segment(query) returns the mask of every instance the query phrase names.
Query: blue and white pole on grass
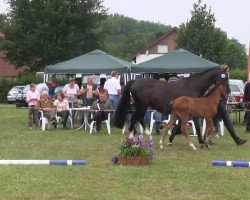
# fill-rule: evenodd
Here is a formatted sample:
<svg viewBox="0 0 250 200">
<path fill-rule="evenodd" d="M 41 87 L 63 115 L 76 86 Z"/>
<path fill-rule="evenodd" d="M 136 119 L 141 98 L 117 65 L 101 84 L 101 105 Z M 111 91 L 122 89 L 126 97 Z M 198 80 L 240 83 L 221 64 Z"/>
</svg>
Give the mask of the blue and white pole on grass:
<svg viewBox="0 0 250 200">
<path fill-rule="evenodd" d="M 0 165 L 84 165 L 88 163 L 84 160 L 0 160 Z"/>
<path fill-rule="evenodd" d="M 231 161 L 217 160 L 213 160 L 212 163 L 213 166 L 220 166 L 235 167 L 250 167 L 250 162 L 244 161 Z"/>
</svg>

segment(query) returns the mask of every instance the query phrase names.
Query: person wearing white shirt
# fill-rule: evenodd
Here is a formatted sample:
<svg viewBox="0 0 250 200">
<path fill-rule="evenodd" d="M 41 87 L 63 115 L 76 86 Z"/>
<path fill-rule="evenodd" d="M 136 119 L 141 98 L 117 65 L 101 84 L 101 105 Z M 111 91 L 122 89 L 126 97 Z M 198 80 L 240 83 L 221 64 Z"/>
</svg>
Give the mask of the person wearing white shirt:
<svg viewBox="0 0 250 200">
<path fill-rule="evenodd" d="M 111 78 L 105 82 L 104 87 L 105 90 L 107 90 L 109 97 L 109 99 L 112 103 L 115 109 L 117 108 L 119 98 L 121 95 L 121 87 L 120 83 L 118 79 L 118 72 L 114 71 L 112 71 L 111 74 Z"/>
<path fill-rule="evenodd" d="M 77 103 L 77 98 L 80 94 L 79 93 L 79 86 L 75 83 L 75 79 L 71 78 L 69 81 L 69 83 L 64 86 L 63 90 L 65 97 L 68 102 L 70 108 L 74 108 L 78 106 Z M 72 117 L 74 123 L 74 119 L 75 113 L 76 111 L 72 111 Z"/>
</svg>

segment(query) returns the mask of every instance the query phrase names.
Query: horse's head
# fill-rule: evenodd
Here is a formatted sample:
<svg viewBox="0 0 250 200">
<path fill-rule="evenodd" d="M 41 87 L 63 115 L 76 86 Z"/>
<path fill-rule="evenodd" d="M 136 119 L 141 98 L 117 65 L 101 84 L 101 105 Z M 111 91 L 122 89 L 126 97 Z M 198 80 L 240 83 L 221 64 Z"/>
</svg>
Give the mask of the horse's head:
<svg viewBox="0 0 250 200">
<path fill-rule="evenodd" d="M 230 93 L 229 81 L 228 72 L 228 67 L 224 68 L 221 68 L 220 71 L 219 75 L 214 78 L 214 79 L 216 86 L 223 85 L 226 87 L 227 93 Z"/>
</svg>

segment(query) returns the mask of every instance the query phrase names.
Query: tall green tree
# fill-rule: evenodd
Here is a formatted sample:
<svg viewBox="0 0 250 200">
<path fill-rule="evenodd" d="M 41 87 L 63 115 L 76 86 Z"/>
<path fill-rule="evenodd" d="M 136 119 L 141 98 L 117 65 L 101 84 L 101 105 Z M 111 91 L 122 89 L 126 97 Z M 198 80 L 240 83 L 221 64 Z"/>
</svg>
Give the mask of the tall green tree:
<svg viewBox="0 0 250 200">
<path fill-rule="evenodd" d="M 191 12 L 191 19 L 186 24 L 182 24 L 178 33 L 177 38 L 177 45 L 178 47 L 182 47 L 193 52 L 194 53 L 198 55 L 201 55 L 206 58 L 209 58 L 211 53 L 210 49 L 213 38 L 213 34 L 215 27 L 214 22 L 215 24 L 215 19 L 214 14 L 211 13 L 211 9 L 207 9 L 207 5 L 205 4 L 203 5 L 201 0 L 197 1 L 199 2 L 193 4 L 193 9 Z"/>
<path fill-rule="evenodd" d="M 244 45 L 240 45 L 238 42 L 232 41 L 227 38 L 227 34 L 220 29 L 215 27 L 215 19 L 214 15 L 211 11 L 211 8 L 207 8 L 207 4 L 202 4 L 202 0 L 198 0 L 198 2 L 193 4 L 193 9 L 191 12 L 192 15 L 190 20 L 186 23 L 181 25 L 177 37 L 177 48 L 184 48 L 190 51 L 207 59 L 221 64 L 226 63 L 231 67 L 236 68 L 236 67 L 243 68 L 246 62 L 246 56 L 245 49 Z"/>
<path fill-rule="evenodd" d="M 7 57 L 15 66 L 19 67 L 24 65 L 29 66 L 33 71 L 44 67 L 82 54 L 99 47 L 102 43 L 101 33 L 97 29 L 99 23 L 106 15 L 106 10 L 101 4 L 101 0 L 17 0 L 9 0 L 10 10 L 9 16 L 11 25 L 6 32 L 6 39 L 9 43 L 4 47 L 7 52 Z"/>
<path fill-rule="evenodd" d="M 2 13 L 1 15 L 0 13 L 0 32 L 4 33 L 9 25 L 9 23 L 7 15 Z"/>
<path fill-rule="evenodd" d="M 241 44 L 235 39 L 230 39 L 232 40 L 228 40 L 227 44 L 224 50 L 224 52 L 223 59 L 225 63 L 226 63 L 233 68 L 244 69 L 248 68 L 247 67 L 247 56 L 245 48 L 245 46 Z"/>
</svg>

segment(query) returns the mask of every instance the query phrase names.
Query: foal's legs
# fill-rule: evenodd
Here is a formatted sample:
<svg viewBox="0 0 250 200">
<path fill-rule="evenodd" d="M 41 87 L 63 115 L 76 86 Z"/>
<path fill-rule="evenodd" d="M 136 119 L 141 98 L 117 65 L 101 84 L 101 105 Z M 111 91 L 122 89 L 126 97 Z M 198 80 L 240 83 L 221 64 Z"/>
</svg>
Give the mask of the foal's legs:
<svg viewBox="0 0 250 200">
<path fill-rule="evenodd" d="M 187 126 L 188 122 L 188 115 L 186 118 L 182 117 L 181 120 L 181 130 L 182 132 L 185 136 L 188 143 L 190 147 L 192 147 L 193 150 L 197 150 L 193 143 L 190 139 L 188 135 L 188 130 Z"/>
<path fill-rule="evenodd" d="M 173 112 L 171 115 L 170 122 L 169 120 L 168 124 L 164 125 L 163 130 L 162 136 L 159 142 L 159 145 L 162 150 L 163 148 L 164 141 L 165 139 L 169 129 L 171 129 L 174 124 L 175 124 L 177 117 L 177 115 Z"/>
<path fill-rule="evenodd" d="M 213 123 L 213 119 L 211 118 L 206 118 L 206 125 L 205 138 L 206 136 L 205 141 L 205 143 L 207 148 L 210 149 L 209 141 L 210 137 L 215 130 Z"/>
</svg>

